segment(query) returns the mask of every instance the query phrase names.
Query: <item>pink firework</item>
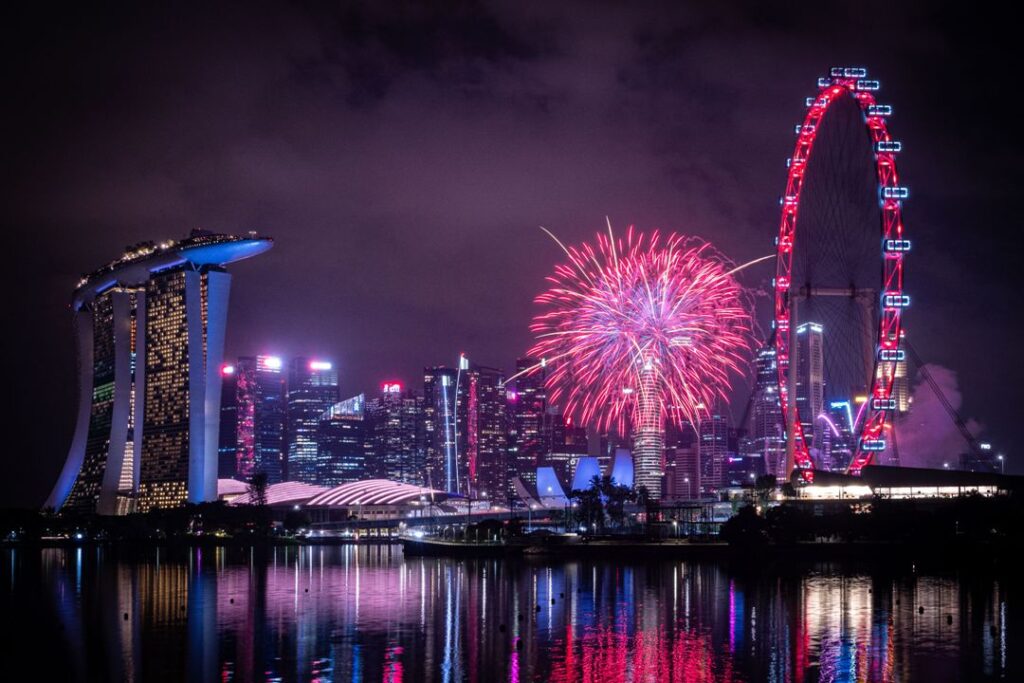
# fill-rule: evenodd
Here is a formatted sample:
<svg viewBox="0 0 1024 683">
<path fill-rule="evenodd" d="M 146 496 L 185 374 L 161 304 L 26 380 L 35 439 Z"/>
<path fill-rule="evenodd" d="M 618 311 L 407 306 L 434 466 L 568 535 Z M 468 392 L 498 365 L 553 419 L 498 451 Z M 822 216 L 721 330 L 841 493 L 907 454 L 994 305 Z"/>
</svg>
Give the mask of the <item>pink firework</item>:
<svg viewBox="0 0 1024 683">
<path fill-rule="evenodd" d="M 552 400 L 581 423 L 622 430 L 632 411 L 639 409 L 634 422 L 656 421 L 658 425 L 666 415 L 677 423 L 687 420 L 697 424 L 719 397 L 726 398 L 732 374 L 740 374 L 753 339 L 750 298 L 733 276 L 737 269 L 706 241 L 674 234 L 664 240 L 657 230 L 646 236 L 630 227 L 624 239 L 598 233 L 595 246 L 588 244 L 565 248 L 570 261 L 559 265 L 547 279 L 551 287 L 534 300 L 544 308 L 535 316 L 530 328 L 538 340 L 529 352 L 548 368 L 547 384 Z"/>
</svg>

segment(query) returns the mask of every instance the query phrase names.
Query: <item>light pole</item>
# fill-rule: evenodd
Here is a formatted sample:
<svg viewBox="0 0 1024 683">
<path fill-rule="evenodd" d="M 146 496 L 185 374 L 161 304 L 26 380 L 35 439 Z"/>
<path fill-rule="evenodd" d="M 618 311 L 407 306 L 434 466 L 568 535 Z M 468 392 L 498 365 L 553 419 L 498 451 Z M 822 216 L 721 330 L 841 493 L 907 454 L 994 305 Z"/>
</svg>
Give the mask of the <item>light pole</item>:
<svg viewBox="0 0 1024 683">
<path fill-rule="evenodd" d="M 1005 459 L 1003 454 L 997 454 L 997 461 L 999 462 L 1000 470 L 1000 474 L 1004 474 Z"/>
</svg>

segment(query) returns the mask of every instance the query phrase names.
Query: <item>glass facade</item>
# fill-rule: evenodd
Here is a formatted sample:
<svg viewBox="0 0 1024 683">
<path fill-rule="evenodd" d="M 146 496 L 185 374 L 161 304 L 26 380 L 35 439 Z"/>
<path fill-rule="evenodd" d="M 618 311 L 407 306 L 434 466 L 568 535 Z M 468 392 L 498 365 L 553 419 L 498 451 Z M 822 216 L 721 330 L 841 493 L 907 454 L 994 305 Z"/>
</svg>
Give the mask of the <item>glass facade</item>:
<svg viewBox="0 0 1024 683">
<path fill-rule="evenodd" d="M 278 483 L 286 479 L 286 455 L 285 434 L 286 400 L 284 377 L 281 359 L 275 356 L 240 357 L 235 365 L 237 378 L 237 477 L 246 481 L 258 472 L 266 473 L 269 483 Z"/>
<path fill-rule="evenodd" d="M 366 427 L 368 476 L 417 485 L 424 485 L 425 442 L 424 437 L 424 400 L 411 392 L 403 392 L 400 383 L 388 382 L 382 385 L 379 395 L 366 403 Z"/>
<path fill-rule="evenodd" d="M 322 485 L 332 486 L 364 480 L 367 476 L 364 411 L 365 411 L 365 397 L 361 394 L 333 405 L 320 416 L 318 427 L 318 458 Z"/>
<path fill-rule="evenodd" d="M 544 420 L 547 408 L 547 395 L 545 387 L 545 368 L 540 368 L 533 373 L 519 375 L 515 381 L 515 390 L 508 395 L 512 420 L 510 440 L 510 458 L 514 475 L 523 481 L 532 484 L 536 484 L 536 471 L 546 450 L 544 442 Z M 517 375 L 538 364 L 538 358 L 520 358 L 515 365 Z"/>
<path fill-rule="evenodd" d="M 317 439 L 321 415 L 339 401 L 338 375 L 331 362 L 302 357 L 289 361 L 287 392 L 287 471 L 289 480 L 310 483 L 320 483 L 321 472 L 319 468 Z"/>
</svg>

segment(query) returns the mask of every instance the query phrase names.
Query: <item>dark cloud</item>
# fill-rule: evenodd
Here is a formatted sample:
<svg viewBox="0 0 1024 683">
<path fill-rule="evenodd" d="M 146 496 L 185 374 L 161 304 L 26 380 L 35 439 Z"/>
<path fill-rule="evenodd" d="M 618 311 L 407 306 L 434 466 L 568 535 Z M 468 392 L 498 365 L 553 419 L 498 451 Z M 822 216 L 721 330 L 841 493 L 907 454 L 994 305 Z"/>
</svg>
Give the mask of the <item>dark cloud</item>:
<svg viewBox="0 0 1024 683">
<path fill-rule="evenodd" d="M 63 458 L 73 419 L 73 349 L 66 303 L 77 274 L 108 261 L 130 242 L 183 234 L 195 226 L 226 231 L 258 229 L 278 239 L 271 253 L 235 267 L 228 352 L 322 353 L 338 359 L 346 392 L 362 391 L 384 376 L 416 383 L 422 365 L 452 361 L 461 350 L 482 363 L 508 366 L 527 345 L 531 301 L 559 253 L 535 226 L 545 224 L 570 242 L 588 238 L 604 220 L 700 234 L 740 261 L 770 252 L 793 127 L 817 75 L 834 63 L 866 63 L 882 80 L 886 99 L 897 107 L 892 129 L 907 145 L 902 172 L 914 191 L 906 216 L 915 245 L 907 283 L 916 300 L 909 319 L 916 346 L 927 360 L 957 369 L 968 409 L 990 425 L 993 440 L 1011 443 L 1022 437 L 1008 393 L 1023 379 L 1012 350 L 1020 329 L 1010 271 L 1004 231 L 1017 228 L 1015 115 L 1004 90 L 1018 75 L 1009 23 L 960 5 L 722 3 L 646 4 L 471 3 L 351 3 L 338 8 L 271 3 L 21 7 L 8 23 L 9 181 L 5 185 L 4 218 L 15 243 L 10 271 L 19 290 L 8 316 L 19 323 L 14 375 L 16 423 L 33 426 L 29 450 L 8 453 L 4 499 L 29 504 L 42 497 Z M 770 269 L 749 274 L 751 284 L 771 278 Z"/>
</svg>

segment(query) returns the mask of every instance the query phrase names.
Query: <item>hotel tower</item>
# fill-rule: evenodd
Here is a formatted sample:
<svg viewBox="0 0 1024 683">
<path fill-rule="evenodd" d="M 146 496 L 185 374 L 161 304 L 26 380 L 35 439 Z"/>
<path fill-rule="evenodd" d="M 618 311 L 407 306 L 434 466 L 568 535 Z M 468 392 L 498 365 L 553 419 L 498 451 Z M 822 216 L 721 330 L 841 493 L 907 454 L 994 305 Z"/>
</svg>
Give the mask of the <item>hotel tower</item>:
<svg viewBox="0 0 1024 683">
<path fill-rule="evenodd" d="M 240 237 L 195 230 L 185 240 L 136 244 L 117 260 L 82 278 L 75 290 L 71 305 L 77 337 L 79 374 L 79 404 L 75 430 L 66 463 L 46 504 L 50 508 L 113 514 L 215 500 L 222 361 L 230 281 L 224 265 L 265 252 L 272 246 L 272 240 L 252 234 Z"/>
</svg>

